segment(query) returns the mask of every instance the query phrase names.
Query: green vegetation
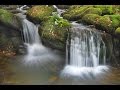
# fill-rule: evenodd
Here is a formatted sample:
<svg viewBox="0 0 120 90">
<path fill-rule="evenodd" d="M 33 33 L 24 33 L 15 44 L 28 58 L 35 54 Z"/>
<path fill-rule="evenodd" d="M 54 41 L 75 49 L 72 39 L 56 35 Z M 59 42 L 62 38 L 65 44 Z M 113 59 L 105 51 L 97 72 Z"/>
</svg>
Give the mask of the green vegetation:
<svg viewBox="0 0 120 90">
<path fill-rule="evenodd" d="M 70 26 L 70 23 L 66 20 L 60 17 L 55 13 L 54 12 L 52 17 L 51 15 L 48 20 L 43 22 L 42 21 L 42 25 L 39 31 L 41 35 L 42 39 L 47 40 L 50 44 L 54 44 L 51 46 L 58 47 L 56 48 L 63 50 L 61 49 L 65 48 L 65 46 L 67 35 L 68 30 Z"/>
<path fill-rule="evenodd" d="M 57 12 L 53 12 L 53 16 L 50 16 L 50 19 L 49 19 L 52 25 L 56 25 L 60 27 L 69 27 L 70 25 L 70 23 L 65 19 L 64 19 L 57 14 Z"/>
</svg>

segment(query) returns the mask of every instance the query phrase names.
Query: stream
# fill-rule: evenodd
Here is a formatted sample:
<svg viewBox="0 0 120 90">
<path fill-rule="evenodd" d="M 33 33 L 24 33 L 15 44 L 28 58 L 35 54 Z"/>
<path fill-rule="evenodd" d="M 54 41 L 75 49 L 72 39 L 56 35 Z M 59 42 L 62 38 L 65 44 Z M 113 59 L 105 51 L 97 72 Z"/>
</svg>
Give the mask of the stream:
<svg viewBox="0 0 120 90">
<path fill-rule="evenodd" d="M 21 13 L 17 14 L 22 20 L 23 22 L 23 30 L 22 35 L 24 42 L 24 44 L 27 48 L 27 54 L 25 55 L 18 55 L 10 58 L 2 57 L 0 59 L 4 61 L 0 70 L 3 71 L 2 77 L 0 79 L 0 83 L 3 85 L 9 84 L 16 85 L 109 85 L 109 84 L 113 85 L 120 84 L 120 72 L 119 68 L 116 67 L 116 68 L 106 64 L 106 48 L 104 42 L 101 37 L 100 33 L 91 30 L 85 26 L 81 24 L 79 24 L 72 22 L 73 26 L 73 35 L 71 35 L 71 42 L 69 42 L 70 48 L 66 48 L 66 55 L 65 55 L 61 52 L 57 50 L 46 47 L 42 44 L 41 39 L 38 33 L 38 25 L 33 24 L 33 23 L 26 19 L 26 17 L 23 13 L 26 12 L 24 11 Z M 57 10 L 60 16 L 61 12 L 65 12 L 63 10 L 57 9 Z M 79 32 L 80 36 L 76 36 L 75 38 L 76 32 L 77 30 L 81 31 Z M 21 8 L 16 8 L 21 11 L 23 7 L 22 6 Z M 99 54 L 103 51 L 103 55 Z M 54 8 L 58 8 L 54 5 L 53 4 Z M 7 67 L 7 73 L 5 72 Z M 97 42 L 96 40 L 97 37 Z"/>
</svg>

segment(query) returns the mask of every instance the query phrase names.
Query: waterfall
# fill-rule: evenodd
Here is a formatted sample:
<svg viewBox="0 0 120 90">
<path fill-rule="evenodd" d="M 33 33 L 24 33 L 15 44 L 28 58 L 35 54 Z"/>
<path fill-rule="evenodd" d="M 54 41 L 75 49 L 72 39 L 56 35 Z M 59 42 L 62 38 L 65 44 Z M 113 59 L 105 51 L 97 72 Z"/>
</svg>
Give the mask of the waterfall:
<svg viewBox="0 0 120 90">
<path fill-rule="evenodd" d="M 73 22 L 72 25 L 73 25 L 71 29 L 70 41 L 68 41 L 69 39 L 67 40 L 66 51 L 66 65 L 63 71 L 62 70 L 62 75 L 72 75 L 84 77 L 84 76 L 86 77 L 90 77 L 89 73 L 90 74 L 91 73 L 95 76 L 97 74 L 103 73 L 103 71 L 108 70 L 107 66 L 106 65 L 106 47 L 101 35 L 100 32 L 97 31 L 92 28 L 89 28 L 81 24 L 80 24 Z M 88 76 L 85 76 L 86 74 Z M 85 75 L 83 75 L 84 73 Z"/>
<path fill-rule="evenodd" d="M 70 46 L 70 65 L 72 65 L 78 67 L 96 67 L 100 65 L 100 64 L 105 65 L 106 55 L 106 48 L 105 43 L 104 43 L 100 34 L 100 33 L 91 29 L 81 29 L 81 27 L 75 28 L 77 27 L 73 27 L 72 29 L 72 33 L 70 43 L 71 41 Z M 99 54 L 103 53 L 102 54 L 102 55 Z M 101 58 L 101 62 L 100 60 Z"/>
<path fill-rule="evenodd" d="M 37 43 L 41 43 L 40 40 L 40 38 L 38 32 L 38 26 L 35 25 L 31 22 L 26 19 L 24 19 L 23 22 L 23 36 L 25 43 L 32 43 L 30 44 Z"/>
<path fill-rule="evenodd" d="M 57 50 L 51 50 L 51 49 L 46 47 L 42 44 L 41 39 L 38 32 L 38 26 L 40 25 L 36 25 L 29 21 L 25 18 L 23 20 L 23 29 L 22 34 L 25 46 L 28 48 L 26 48 L 27 50 L 27 56 L 26 54 L 23 60 L 23 63 L 28 66 L 28 65 L 32 66 L 30 65 L 35 65 L 35 66 L 40 64 L 41 63 L 42 63 L 42 67 L 43 66 L 48 63 L 52 64 L 50 63 L 52 62 L 56 62 L 56 60 L 57 58 L 59 62 L 60 56 L 56 55 L 59 54 L 55 51 Z M 44 69 L 46 68 L 44 67 L 43 67 Z"/>
<path fill-rule="evenodd" d="M 22 34 L 23 34 L 24 43 L 27 47 L 27 54 L 24 59 L 24 62 L 28 64 L 38 63 L 38 61 L 42 60 L 48 57 L 50 57 L 50 54 L 47 53 L 49 53 L 49 49 L 42 45 L 40 37 L 38 33 L 38 25 L 36 25 L 26 19 L 23 19 L 23 30 Z"/>
</svg>

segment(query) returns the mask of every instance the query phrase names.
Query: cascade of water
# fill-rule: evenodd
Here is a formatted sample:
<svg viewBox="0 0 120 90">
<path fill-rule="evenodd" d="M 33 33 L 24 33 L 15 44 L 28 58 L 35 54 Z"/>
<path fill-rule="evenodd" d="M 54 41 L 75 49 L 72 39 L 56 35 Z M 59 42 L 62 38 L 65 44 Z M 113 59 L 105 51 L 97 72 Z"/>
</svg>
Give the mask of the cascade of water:
<svg viewBox="0 0 120 90">
<path fill-rule="evenodd" d="M 40 38 L 38 32 L 38 26 L 35 25 L 31 22 L 26 19 L 24 19 L 23 22 L 23 34 L 25 41 L 25 43 L 32 43 L 30 44 L 37 43 L 41 43 L 40 40 Z"/>
<path fill-rule="evenodd" d="M 67 54 L 66 61 L 66 66 L 63 71 L 62 73 L 63 75 L 68 74 L 77 75 L 83 77 L 83 70 L 85 75 L 86 73 L 89 78 L 89 73 L 93 73 L 95 75 L 103 71 L 108 69 L 105 64 L 106 64 L 106 47 L 101 35 L 100 32 L 96 32 L 98 31 L 91 29 L 93 28 L 89 28 L 81 24 L 80 24 L 73 22 L 72 25 L 73 25 L 71 29 L 70 42 L 69 44 L 67 40 L 67 42 L 70 46 L 70 48 L 66 47 L 66 56 Z M 67 44 L 66 46 L 68 46 Z M 68 58 L 69 56 L 69 60 Z"/>
<path fill-rule="evenodd" d="M 81 28 L 71 28 L 74 29 L 73 35 L 71 35 L 70 53 L 70 65 L 73 65 L 79 67 L 95 67 L 100 65 L 100 58 L 101 58 L 103 62 L 102 61 L 102 65 L 105 65 L 106 55 L 105 57 L 106 53 L 106 47 L 103 41 L 101 36 L 98 32 L 90 30 L 84 29 L 85 30 L 81 30 Z M 77 33 L 79 33 L 79 36 L 77 36 Z M 100 55 L 102 51 L 102 56 L 100 56 Z M 78 30 L 75 30 L 76 29 Z"/>
<path fill-rule="evenodd" d="M 64 12 L 66 11 L 62 9 L 60 9 L 55 5 L 52 6 L 57 10 L 59 16 Z"/>
<path fill-rule="evenodd" d="M 48 60 L 48 58 L 52 60 L 53 59 L 54 61 L 53 57 L 54 55 L 55 54 L 51 53 L 50 49 L 49 49 L 42 45 L 42 43 L 40 39 L 40 37 L 38 31 L 38 26 L 34 24 L 26 19 L 23 19 L 23 37 L 25 44 L 27 47 L 27 51 L 28 53 L 25 57 L 23 63 L 24 61 L 24 63 L 29 65 L 30 63 L 30 65 L 34 63 L 35 63 L 35 65 L 39 62 L 41 61 L 42 62 L 46 60 Z"/>
</svg>

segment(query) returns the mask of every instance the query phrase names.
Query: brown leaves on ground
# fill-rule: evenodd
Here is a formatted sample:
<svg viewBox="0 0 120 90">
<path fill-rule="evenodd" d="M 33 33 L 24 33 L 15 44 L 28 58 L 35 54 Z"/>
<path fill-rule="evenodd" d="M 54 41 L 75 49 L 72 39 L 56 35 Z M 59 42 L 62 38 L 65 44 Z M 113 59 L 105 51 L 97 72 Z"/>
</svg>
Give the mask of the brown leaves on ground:
<svg viewBox="0 0 120 90">
<path fill-rule="evenodd" d="M 16 53 L 11 51 L 5 50 L 0 50 L 0 56 L 11 57 L 15 55 L 16 55 Z"/>
</svg>

